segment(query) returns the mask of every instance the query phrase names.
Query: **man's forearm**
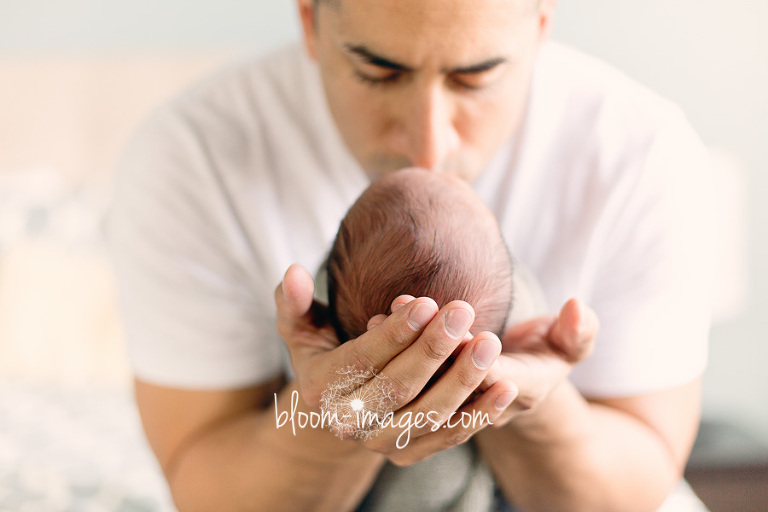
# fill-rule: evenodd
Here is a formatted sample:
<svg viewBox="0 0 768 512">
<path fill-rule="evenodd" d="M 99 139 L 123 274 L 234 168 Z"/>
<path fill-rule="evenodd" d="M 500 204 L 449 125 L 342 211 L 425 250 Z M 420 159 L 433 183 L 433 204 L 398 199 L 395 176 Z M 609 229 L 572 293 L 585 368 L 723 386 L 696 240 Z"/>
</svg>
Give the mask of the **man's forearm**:
<svg viewBox="0 0 768 512">
<path fill-rule="evenodd" d="M 296 426 L 295 432 L 288 423 L 277 429 L 275 403 L 271 407 L 227 420 L 202 434 L 183 449 L 167 476 L 175 500 L 180 512 L 216 511 L 341 511 L 354 509 L 370 487 L 383 463 L 382 457 L 363 448 L 359 443 L 340 440 L 326 429 Z M 289 386 L 277 396 L 277 411 L 290 413 L 293 388 Z M 312 411 L 300 399 L 297 413 Z"/>
<path fill-rule="evenodd" d="M 681 471 L 663 440 L 653 429 L 632 416 L 616 409 L 587 402 L 567 381 L 554 391 L 535 413 L 521 415 L 506 427 L 486 429 L 476 436 L 476 441 L 504 493 L 514 504 L 527 512 L 546 511 L 591 511 L 654 512 L 681 477 Z"/>
</svg>

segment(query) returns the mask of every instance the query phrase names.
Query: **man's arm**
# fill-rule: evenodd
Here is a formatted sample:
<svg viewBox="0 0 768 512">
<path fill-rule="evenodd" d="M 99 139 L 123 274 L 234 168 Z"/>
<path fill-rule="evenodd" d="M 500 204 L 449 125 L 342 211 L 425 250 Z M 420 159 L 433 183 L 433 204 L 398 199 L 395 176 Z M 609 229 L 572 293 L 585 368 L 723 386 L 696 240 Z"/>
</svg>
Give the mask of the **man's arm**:
<svg viewBox="0 0 768 512">
<path fill-rule="evenodd" d="M 638 396 L 587 401 L 567 379 L 546 394 L 537 389 L 536 376 L 545 373 L 538 361 L 547 359 L 548 350 L 584 357 L 577 349 L 581 345 L 588 347 L 597 330 L 594 322 L 579 320 L 580 315 L 561 314 L 554 328 L 540 328 L 547 322 L 542 319 L 513 330 L 504 340 L 505 350 L 488 379 L 507 378 L 516 382 L 522 393 L 496 428 L 485 429 L 474 438 L 508 499 L 524 510 L 534 512 L 540 510 L 577 511 L 655 511 L 680 479 L 696 435 L 700 414 L 700 378 L 679 387 Z"/>
<path fill-rule="evenodd" d="M 392 412 L 397 413 L 395 424 L 399 424 L 400 409 L 428 406 L 443 415 L 452 412 L 481 384 L 502 347 L 494 334 L 465 340 L 474 312 L 468 304 L 459 302 L 446 305 L 441 311 L 431 299 L 417 299 L 405 304 L 360 337 L 340 346 L 331 326 L 316 327 L 312 277 L 296 265 L 288 270 L 283 283 L 275 292 L 278 328 L 290 351 L 297 379 L 279 392 L 276 409 L 270 406 L 270 396 L 279 386 L 279 380 L 240 391 L 186 391 L 137 382 L 137 398 L 146 433 L 164 471 L 179 511 L 214 510 L 342 511 L 354 509 L 370 487 L 386 457 L 399 458 L 402 462 L 415 461 L 425 455 L 402 455 L 412 448 L 396 449 L 397 428 L 388 428 L 366 442 L 340 441 L 328 428 L 310 427 L 293 429 L 286 425 L 277 429 L 276 414 L 291 410 L 294 396 L 298 398 L 298 412 L 319 413 L 322 392 L 339 381 L 339 369 L 354 368 L 377 376 L 358 387 L 377 392 L 376 379 L 384 379 L 391 388 Z M 415 397 L 461 343 L 463 354 L 425 396 Z M 483 407 L 494 419 L 501 411 L 490 410 L 503 385 L 485 390 Z M 486 365 L 478 367 L 475 358 L 479 347 L 485 347 Z M 463 441 L 472 432 L 448 439 L 450 445 Z M 449 447 L 442 443 L 428 452 L 438 451 Z"/>
<path fill-rule="evenodd" d="M 175 503 L 180 511 L 334 511 L 353 510 L 370 487 L 383 461 L 383 457 L 361 447 L 358 443 L 341 441 L 326 430 L 297 427 L 295 437 L 289 424 L 276 429 L 274 394 L 282 384 L 280 380 L 241 390 L 217 391 L 191 391 L 161 387 L 136 380 L 136 397 L 147 436 L 168 481 Z M 288 385 L 279 392 L 277 406 L 280 411 L 290 411 L 293 386 Z M 298 411 L 310 412 L 307 406 L 300 400 Z"/>
<path fill-rule="evenodd" d="M 527 512 L 544 511 L 655 511 L 679 482 L 696 432 L 698 413 L 699 381 L 675 389 L 644 396 L 600 402 L 587 402 L 567 382 L 553 394 L 535 415 L 523 416 L 500 429 L 488 428 L 474 438 L 507 498 Z"/>
</svg>

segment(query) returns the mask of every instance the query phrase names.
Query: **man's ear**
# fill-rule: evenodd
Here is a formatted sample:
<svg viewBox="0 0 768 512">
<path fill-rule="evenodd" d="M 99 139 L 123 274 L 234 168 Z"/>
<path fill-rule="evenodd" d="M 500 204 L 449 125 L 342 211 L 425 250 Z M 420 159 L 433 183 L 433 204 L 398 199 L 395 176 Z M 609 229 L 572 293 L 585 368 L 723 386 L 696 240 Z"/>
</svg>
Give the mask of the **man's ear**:
<svg viewBox="0 0 768 512">
<path fill-rule="evenodd" d="M 304 42 L 307 52 L 312 59 L 317 60 L 317 55 L 316 12 L 314 0 L 297 0 L 298 8 L 303 30 Z"/>
<path fill-rule="evenodd" d="M 557 3 L 558 0 L 540 0 L 538 9 L 539 27 L 539 42 L 542 43 L 549 37 L 550 29 L 551 31 L 552 20 Z"/>
</svg>

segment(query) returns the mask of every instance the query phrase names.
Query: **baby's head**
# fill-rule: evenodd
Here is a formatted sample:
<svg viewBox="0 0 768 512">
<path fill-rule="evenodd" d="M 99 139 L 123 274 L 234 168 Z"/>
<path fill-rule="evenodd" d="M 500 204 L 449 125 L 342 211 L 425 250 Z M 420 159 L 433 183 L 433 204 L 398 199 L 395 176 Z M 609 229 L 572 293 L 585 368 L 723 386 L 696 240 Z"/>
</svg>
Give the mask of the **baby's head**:
<svg viewBox="0 0 768 512">
<path fill-rule="evenodd" d="M 328 260 L 328 294 L 331 316 L 341 343 L 366 332 L 368 320 L 378 314 L 389 314 L 389 306 L 398 295 L 429 296 L 441 307 L 453 300 L 463 300 L 474 306 L 476 317 L 470 332 L 491 331 L 501 336 L 512 302 L 512 267 L 511 258 L 493 214 L 475 194 L 469 185 L 457 178 L 420 169 L 409 169 L 387 175 L 374 182 L 358 199 L 343 219 Z"/>
</svg>

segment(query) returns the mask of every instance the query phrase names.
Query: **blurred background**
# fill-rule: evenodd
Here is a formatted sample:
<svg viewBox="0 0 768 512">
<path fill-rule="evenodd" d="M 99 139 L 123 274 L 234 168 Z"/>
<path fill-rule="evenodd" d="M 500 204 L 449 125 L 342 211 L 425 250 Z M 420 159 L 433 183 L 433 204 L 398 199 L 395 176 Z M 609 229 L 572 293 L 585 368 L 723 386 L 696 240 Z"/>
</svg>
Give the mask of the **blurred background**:
<svg viewBox="0 0 768 512">
<path fill-rule="evenodd" d="M 154 461 L 146 450 L 132 402 L 111 273 L 100 230 L 110 198 L 114 163 L 134 127 L 152 108 L 197 78 L 233 60 L 264 51 L 299 37 L 294 1 L 212 0 L 0 0 L 0 510 L 172 510 Z M 713 510 L 756 510 L 758 487 L 768 487 L 758 469 L 768 457 L 768 339 L 768 200 L 768 31 L 768 3 L 743 0 L 647 0 L 643 2 L 562 1 L 556 16 L 553 37 L 602 58 L 681 105 L 709 148 L 717 170 L 718 198 L 712 206 L 720 220 L 711 230 L 718 238 L 719 273 L 713 277 L 718 292 L 705 387 L 704 424 L 692 465 L 691 478 L 714 478 L 713 496 L 741 491 L 742 497 L 709 502 Z"/>
</svg>

